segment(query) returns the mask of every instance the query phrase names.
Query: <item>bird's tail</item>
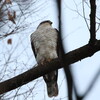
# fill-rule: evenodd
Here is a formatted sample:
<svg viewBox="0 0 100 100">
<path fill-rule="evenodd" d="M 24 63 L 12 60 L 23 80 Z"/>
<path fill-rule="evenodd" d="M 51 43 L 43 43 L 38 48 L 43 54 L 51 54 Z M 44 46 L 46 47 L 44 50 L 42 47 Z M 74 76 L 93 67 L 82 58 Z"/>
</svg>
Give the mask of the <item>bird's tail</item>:
<svg viewBox="0 0 100 100">
<path fill-rule="evenodd" d="M 47 88 L 48 96 L 51 97 L 59 95 L 58 94 L 58 86 L 57 82 L 53 82 L 55 83 L 49 83 L 47 84 Z"/>
<path fill-rule="evenodd" d="M 45 83 L 46 81 L 47 88 L 47 92 L 49 97 L 57 96 L 58 94 L 58 87 L 57 80 L 58 74 L 58 70 L 57 70 L 55 71 L 54 71 L 50 73 L 43 76 Z"/>
</svg>

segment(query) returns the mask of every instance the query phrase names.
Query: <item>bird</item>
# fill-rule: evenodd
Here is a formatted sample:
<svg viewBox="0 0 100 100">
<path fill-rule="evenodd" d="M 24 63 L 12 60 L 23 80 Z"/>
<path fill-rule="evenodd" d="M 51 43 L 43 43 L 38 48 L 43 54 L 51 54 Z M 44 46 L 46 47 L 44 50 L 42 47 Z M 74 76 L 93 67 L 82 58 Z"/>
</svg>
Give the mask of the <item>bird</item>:
<svg viewBox="0 0 100 100">
<path fill-rule="evenodd" d="M 46 63 L 47 62 L 49 62 L 54 59 L 59 57 L 59 35 L 58 35 L 59 33 L 57 29 L 52 27 L 52 22 L 50 20 L 46 20 L 40 23 L 35 31 L 36 32 L 33 32 L 30 36 L 30 38 L 32 50 L 36 59 L 37 63 L 38 64 L 42 64 L 42 65 Z M 54 70 L 56 71 L 53 71 L 43 76 L 44 82 L 46 83 L 47 89 L 47 93 L 49 97 L 57 96 L 59 91 L 58 89 L 58 85 L 57 81 L 58 77 L 58 70 Z"/>
</svg>

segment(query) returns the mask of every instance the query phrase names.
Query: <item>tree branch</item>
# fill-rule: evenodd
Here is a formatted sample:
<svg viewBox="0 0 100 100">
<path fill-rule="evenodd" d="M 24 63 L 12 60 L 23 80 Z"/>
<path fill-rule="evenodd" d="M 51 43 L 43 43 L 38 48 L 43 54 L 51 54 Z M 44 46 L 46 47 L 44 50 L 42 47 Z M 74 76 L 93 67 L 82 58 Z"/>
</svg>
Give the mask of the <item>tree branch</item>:
<svg viewBox="0 0 100 100">
<path fill-rule="evenodd" d="M 45 66 L 38 65 L 35 67 L 17 76 L 13 78 L 8 80 L 1 83 L 0 84 L 0 94 L 2 94 L 6 92 L 10 91 L 16 88 L 18 88 L 18 87 L 30 82 L 31 81 L 52 71 L 60 68 L 64 66 L 63 65 L 62 61 L 61 61 L 57 58 L 51 61 L 51 62 L 44 65 Z M 66 54 L 65 53 L 66 65 L 68 65 L 74 63 L 87 57 L 89 57 L 93 55 L 95 53 L 100 50 L 100 40 L 96 40 L 94 47 L 92 47 L 88 44 L 84 46 L 70 52 Z"/>
<path fill-rule="evenodd" d="M 100 69 L 99 69 L 96 74 L 93 78 L 89 86 L 86 91 L 83 95 L 82 97 L 84 98 L 86 96 L 92 91 L 90 90 L 94 88 L 93 87 L 97 81 L 95 81 L 99 78 L 100 74 Z"/>
<path fill-rule="evenodd" d="M 96 20 L 95 22 L 96 14 L 96 0 L 90 0 L 90 8 L 91 6 L 90 10 L 91 8 L 90 19 L 90 42 L 89 40 L 90 44 L 94 45 L 96 38 Z"/>
<path fill-rule="evenodd" d="M 68 100 L 72 100 L 72 92 L 73 82 L 71 73 L 70 68 L 70 66 L 68 65 L 66 65 L 65 52 L 63 47 L 62 36 L 62 31 L 63 33 L 62 28 L 62 13 L 61 15 L 62 11 L 61 13 L 62 9 L 62 0 L 57 0 L 58 16 L 59 22 L 59 47 L 61 51 L 60 54 L 61 52 L 61 59 L 63 62 L 63 66 L 66 77 L 66 84 L 68 88 L 67 87 L 68 93 Z"/>
</svg>

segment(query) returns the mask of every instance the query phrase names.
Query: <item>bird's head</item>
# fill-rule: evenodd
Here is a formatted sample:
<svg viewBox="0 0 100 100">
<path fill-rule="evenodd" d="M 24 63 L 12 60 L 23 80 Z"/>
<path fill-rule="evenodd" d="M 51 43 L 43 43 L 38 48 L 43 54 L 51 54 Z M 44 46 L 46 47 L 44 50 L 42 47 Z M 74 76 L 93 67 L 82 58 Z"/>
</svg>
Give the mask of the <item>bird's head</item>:
<svg viewBox="0 0 100 100">
<path fill-rule="evenodd" d="M 42 25 L 52 25 L 52 22 L 50 20 L 46 20 L 42 22 L 41 22 L 37 28 L 38 28 Z"/>
<path fill-rule="evenodd" d="M 38 25 L 40 25 L 46 23 L 50 24 L 51 26 L 52 22 L 50 20 L 46 20 L 42 22 Z"/>
</svg>

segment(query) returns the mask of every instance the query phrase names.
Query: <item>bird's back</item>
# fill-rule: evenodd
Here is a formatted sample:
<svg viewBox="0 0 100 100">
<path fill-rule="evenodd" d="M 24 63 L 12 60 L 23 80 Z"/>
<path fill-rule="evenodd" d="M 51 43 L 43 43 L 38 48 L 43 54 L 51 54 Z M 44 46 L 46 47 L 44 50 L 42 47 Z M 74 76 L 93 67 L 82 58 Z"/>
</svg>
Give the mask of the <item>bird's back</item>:
<svg viewBox="0 0 100 100">
<path fill-rule="evenodd" d="M 34 44 L 35 48 L 35 52 L 37 53 L 37 58 L 36 56 L 37 62 L 43 61 L 45 59 L 43 58 L 48 59 L 53 59 L 58 57 L 57 54 L 56 50 L 57 48 L 57 34 L 56 30 L 51 27 L 43 27 L 45 28 L 41 27 L 43 28 L 38 28 L 31 36 L 31 38 Z"/>
</svg>

